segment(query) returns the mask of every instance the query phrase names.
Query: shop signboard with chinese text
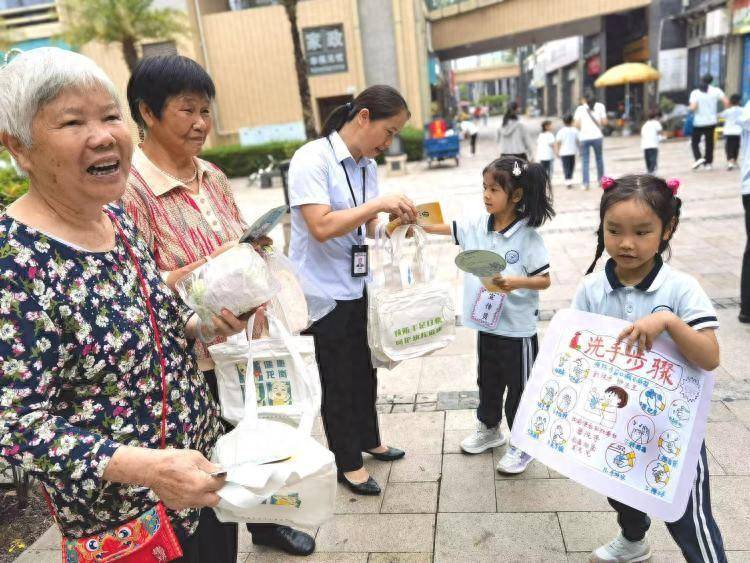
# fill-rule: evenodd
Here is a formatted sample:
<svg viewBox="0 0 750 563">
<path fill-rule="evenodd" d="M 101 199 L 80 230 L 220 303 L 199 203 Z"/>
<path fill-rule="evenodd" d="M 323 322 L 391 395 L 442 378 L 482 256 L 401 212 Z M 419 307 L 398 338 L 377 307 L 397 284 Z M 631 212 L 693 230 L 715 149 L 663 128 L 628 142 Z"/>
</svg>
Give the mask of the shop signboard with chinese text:
<svg viewBox="0 0 750 563">
<path fill-rule="evenodd" d="M 343 25 L 333 25 L 302 29 L 309 76 L 344 72 L 348 71 Z"/>
</svg>

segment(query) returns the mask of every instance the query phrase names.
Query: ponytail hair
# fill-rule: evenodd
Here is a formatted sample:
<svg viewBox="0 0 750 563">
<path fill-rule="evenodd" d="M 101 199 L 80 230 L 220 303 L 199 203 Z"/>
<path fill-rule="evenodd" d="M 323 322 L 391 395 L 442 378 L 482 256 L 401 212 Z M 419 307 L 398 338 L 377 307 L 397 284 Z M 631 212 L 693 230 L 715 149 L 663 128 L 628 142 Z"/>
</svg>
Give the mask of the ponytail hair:
<svg viewBox="0 0 750 563">
<path fill-rule="evenodd" d="M 327 137 L 335 131 L 339 131 L 346 123 L 351 121 L 363 109 L 369 109 L 370 120 L 376 121 L 396 116 L 404 110 L 410 118 L 411 116 L 407 103 L 401 94 L 395 89 L 386 85 L 374 85 L 365 89 L 353 100 L 335 108 L 327 118 L 323 127 L 322 136 Z"/>
<path fill-rule="evenodd" d="M 552 202 L 552 192 L 549 178 L 543 165 L 539 163 L 530 163 L 518 157 L 502 157 L 495 160 L 485 167 L 482 174 L 491 173 L 494 180 L 510 197 L 517 188 L 522 190 L 521 200 L 516 204 L 518 218 L 527 219 L 528 226 L 536 228 L 540 226 L 555 215 Z"/>
<path fill-rule="evenodd" d="M 600 205 L 600 222 L 597 232 L 597 245 L 594 259 L 586 272 L 586 276 L 593 271 L 605 248 L 604 243 L 604 217 L 609 208 L 620 202 L 632 199 L 637 199 L 649 207 L 659 218 L 662 225 L 661 239 L 658 250 L 659 254 L 667 252 L 667 258 L 671 256 L 670 242 L 678 226 L 682 202 L 668 185 L 666 181 L 653 175 L 644 174 L 640 175 L 628 175 L 613 181 L 602 194 Z M 669 235 L 665 240 L 662 236 L 668 231 Z"/>
<path fill-rule="evenodd" d="M 713 77 L 711 74 L 707 74 L 702 77 L 701 76 L 701 80 L 699 88 L 702 92 L 707 92 L 709 87 L 713 81 Z"/>
<path fill-rule="evenodd" d="M 503 117 L 502 126 L 505 126 L 509 121 L 518 119 L 517 113 L 518 107 L 516 102 L 510 102 L 505 113 Z"/>
<path fill-rule="evenodd" d="M 599 225 L 596 233 L 597 239 L 597 244 L 594 258 L 592 262 L 586 272 L 585 275 L 592 273 L 594 269 L 596 264 L 601 257 L 604 251 L 603 219 Z"/>
</svg>

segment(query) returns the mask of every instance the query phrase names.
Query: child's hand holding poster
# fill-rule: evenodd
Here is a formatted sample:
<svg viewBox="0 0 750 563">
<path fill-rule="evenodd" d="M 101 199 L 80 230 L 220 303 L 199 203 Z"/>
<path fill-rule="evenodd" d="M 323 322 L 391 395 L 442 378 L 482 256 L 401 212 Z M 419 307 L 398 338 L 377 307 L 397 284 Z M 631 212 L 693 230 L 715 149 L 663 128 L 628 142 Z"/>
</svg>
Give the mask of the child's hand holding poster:
<svg viewBox="0 0 750 563">
<path fill-rule="evenodd" d="M 548 327 L 516 417 L 512 434 L 513 444 L 553 469 L 596 491 L 668 521 L 675 521 L 683 515 L 696 472 L 700 447 L 704 436 L 714 376 L 689 364 L 669 338 L 657 337 L 651 352 L 626 348 L 626 341 L 617 342 L 617 336 L 629 323 L 621 320 L 580 311 L 564 310 L 557 313 Z"/>
</svg>

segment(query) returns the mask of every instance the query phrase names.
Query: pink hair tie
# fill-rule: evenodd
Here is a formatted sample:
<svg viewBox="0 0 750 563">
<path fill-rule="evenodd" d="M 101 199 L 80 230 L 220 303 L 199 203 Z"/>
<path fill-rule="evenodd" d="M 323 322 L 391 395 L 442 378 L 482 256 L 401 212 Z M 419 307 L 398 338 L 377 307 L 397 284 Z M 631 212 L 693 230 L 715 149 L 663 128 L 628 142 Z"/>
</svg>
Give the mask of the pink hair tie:
<svg viewBox="0 0 750 563">
<path fill-rule="evenodd" d="M 678 179 L 674 178 L 670 179 L 666 182 L 667 186 L 671 191 L 674 197 L 675 196 L 676 196 L 679 188 L 680 186 L 680 182 Z"/>
<path fill-rule="evenodd" d="M 615 182 L 615 180 L 609 177 L 605 176 L 603 176 L 601 180 L 601 185 L 603 190 L 605 191 L 609 189 L 614 186 Z"/>
</svg>

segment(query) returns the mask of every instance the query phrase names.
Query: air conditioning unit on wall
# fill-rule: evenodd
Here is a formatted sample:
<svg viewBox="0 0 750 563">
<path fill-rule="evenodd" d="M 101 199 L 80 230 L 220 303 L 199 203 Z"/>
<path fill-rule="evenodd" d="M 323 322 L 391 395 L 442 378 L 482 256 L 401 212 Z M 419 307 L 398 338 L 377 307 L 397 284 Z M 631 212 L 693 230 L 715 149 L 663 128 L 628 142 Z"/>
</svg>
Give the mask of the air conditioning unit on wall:
<svg viewBox="0 0 750 563">
<path fill-rule="evenodd" d="M 724 8 L 720 8 L 711 11 L 706 14 L 706 23 L 705 34 L 706 38 L 720 37 L 728 34 L 730 30 L 730 18 L 728 10 Z"/>
</svg>

